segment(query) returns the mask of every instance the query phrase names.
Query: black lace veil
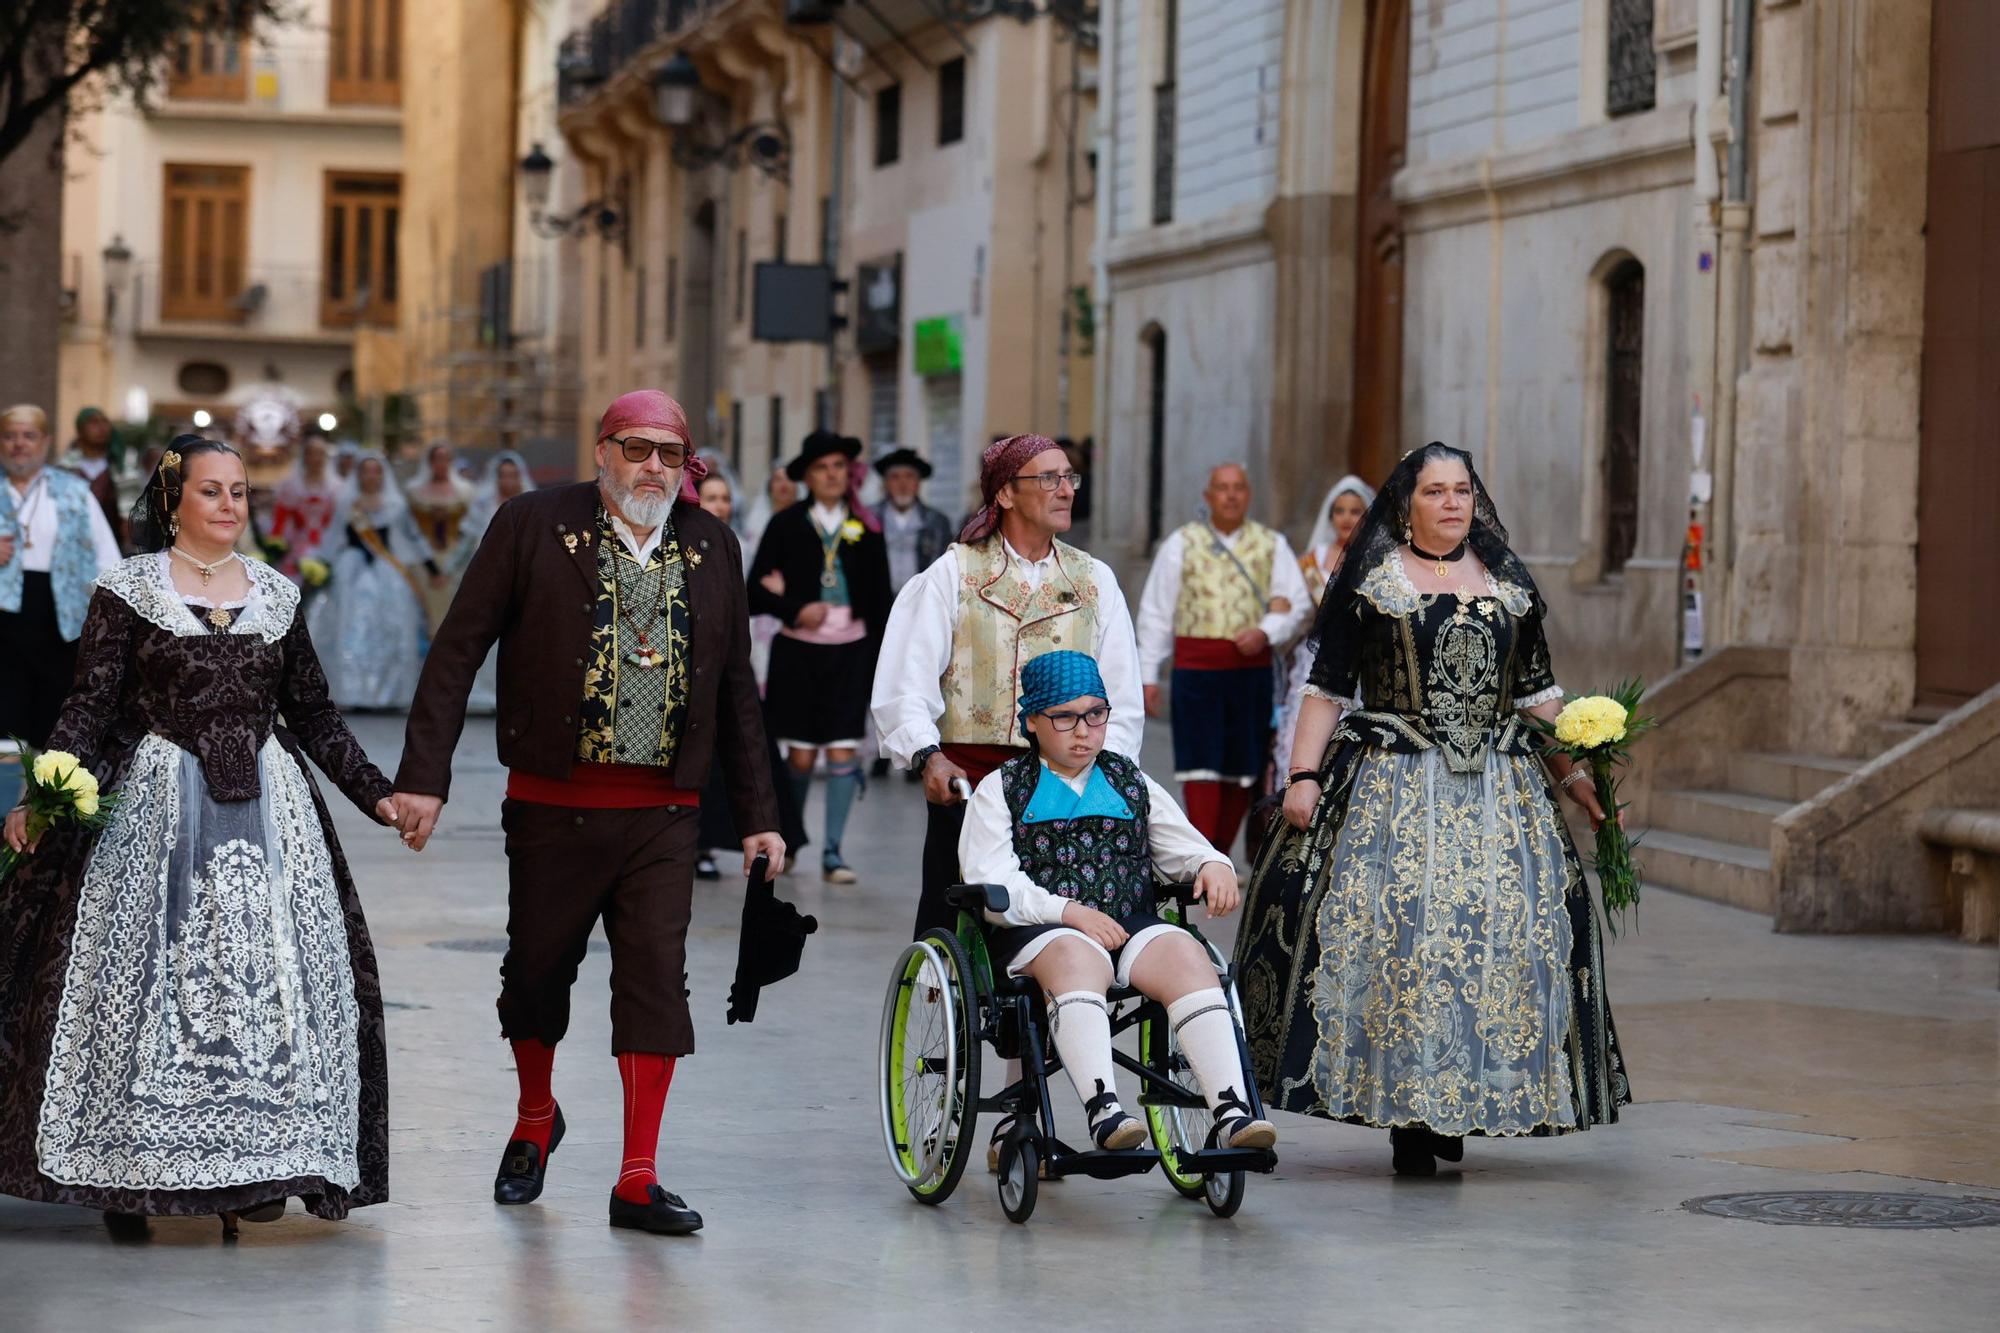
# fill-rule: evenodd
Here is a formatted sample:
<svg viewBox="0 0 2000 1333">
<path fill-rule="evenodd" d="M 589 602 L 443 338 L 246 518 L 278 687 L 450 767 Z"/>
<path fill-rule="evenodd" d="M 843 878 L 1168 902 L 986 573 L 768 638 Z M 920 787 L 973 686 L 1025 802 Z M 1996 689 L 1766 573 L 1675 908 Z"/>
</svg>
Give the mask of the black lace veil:
<svg viewBox="0 0 2000 1333">
<path fill-rule="evenodd" d="M 136 500 L 130 515 L 132 548 L 137 552 L 148 553 L 167 549 L 173 542 L 172 514 L 178 509 L 189 460 L 204 453 L 217 452 L 238 453 L 231 445 L 195 434 L 184 434 L 174 437 Z"/>
<path fill-rule="evenodd" d="M 1524 564 L 1509 546 L 1509 535 L 1469 453 L 1435 440 L 1406 454 L 1389 474 L 1348 545 L 1338 574 L 1322 600 L 1314 630 L 1323 654 L 1328 651 L 1328 631 L 1351 626 L 1362 580 L 1406 540 L 1411 503 L 1421 471 L 1430 462 L 1453 460 L 1465 466 L 1474 492 L 1473 515 L 1466 542 L 1492 576 L 1522 587 L 1531 595 L 1537 615 L 1545 610 L 1538 589 Z"/>
</svg>

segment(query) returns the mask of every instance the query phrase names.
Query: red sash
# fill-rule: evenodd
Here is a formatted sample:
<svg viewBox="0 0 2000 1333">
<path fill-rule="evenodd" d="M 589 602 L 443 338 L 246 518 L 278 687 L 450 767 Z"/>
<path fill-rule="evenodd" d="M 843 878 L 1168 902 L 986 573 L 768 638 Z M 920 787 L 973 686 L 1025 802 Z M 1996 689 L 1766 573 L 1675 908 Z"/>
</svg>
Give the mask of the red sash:
<svg viewBox="0 0 2000 1333">
<path fill-rule="evenodd" d="M 510 769 L 506 796 L 512 799 L 539 804 L 582 809 L 636 809 L 662 807 L 699 807 L 701 792 L 675 787 L 668 769 L 655 766 L 580 762 L 572 765 L 568 780 L 556 780 L 517 769 Z"/>
</svg>

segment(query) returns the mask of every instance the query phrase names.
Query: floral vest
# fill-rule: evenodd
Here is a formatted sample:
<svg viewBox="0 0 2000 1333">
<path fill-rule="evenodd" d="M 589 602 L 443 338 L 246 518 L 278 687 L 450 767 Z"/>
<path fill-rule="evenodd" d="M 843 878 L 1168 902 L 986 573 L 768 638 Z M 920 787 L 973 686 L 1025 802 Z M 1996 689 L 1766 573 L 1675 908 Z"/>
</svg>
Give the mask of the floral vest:
<svg viewBox="0 0 2000 1333">
<path fill-rule="evenodd" d="M 41 474 L 57 518 L 57 535 L 50 573 L 59 631 L 65 642 L 79 639 L 94 582 L 100 572 L 88 507 L 96 505 L 86 481 L 58 468 L 46 466 Z M 0 568 L 0 611 L 19 612 L 22 603 L 24 566 L 18 540 L 15 557 Z M 15 492 L 10 484 L 0 484 L 0 531 L 18 532 Z"/>
<path fill-rule="evenodd" d="M 1095 655 L 1099 638 L 1099 596 L 1090 555 L 1059 541 L 1054 542 L 1055 570 L 1033 589 L 1016 572 L 1001 537 L 995 535 L 978 544 L 951 546 L 959 567 L 958 594 L 950 660 L 939 682 L 945 709 L 938 726 L 944 743 L 1018 746 L 1024 743 L 1016 714 L 1021 665 L 1044 652 L 1067 648 Z"/>
<path fill-rule="evenodd" d="M 1219 545 L 1207 523 L 1195 522 L 1182 528 L 1183 554 L 1179 595 L 1175 611 L 1174 632 L 1178 638 L 1225 639 L 1262 620 L 1267 608 L 1259 598 L 1269 596 L 1276 546 L 1274 531 L 1256 522 L 1244 522 L 1232 551 Z"/>
<path fill-rule="evenodd" d="M 1120 920 L 1154 909 L 1154 877 L 1149 844 L 1149 794 L 1142 770 L 1129 758 L 1107 751 L 1100 753 L 1083 794 L 1076 794 L 1032 753 L 1011 760 L 1001 767 L 1002 789 L 1011 816 L 1014 850 L 1025 874 L 1047 892 L 1079 902 Z"/>
<path fill-rule="evenodd" d="M 686 567 L 669 517 L 658 546 L 643 567 L 629 554 L 600 507 L 597 530 L 597 589 L 576 756 L 582 762 L 672 767 L 687 711 L 691 622 L 685 583 Z M 657 665 L 644 669 L 629 659 L 636 653 L 649 650 L 665 658 Z M 644 629 L 648 638 L 643 650 L 637 632 Z"/>
</svg>

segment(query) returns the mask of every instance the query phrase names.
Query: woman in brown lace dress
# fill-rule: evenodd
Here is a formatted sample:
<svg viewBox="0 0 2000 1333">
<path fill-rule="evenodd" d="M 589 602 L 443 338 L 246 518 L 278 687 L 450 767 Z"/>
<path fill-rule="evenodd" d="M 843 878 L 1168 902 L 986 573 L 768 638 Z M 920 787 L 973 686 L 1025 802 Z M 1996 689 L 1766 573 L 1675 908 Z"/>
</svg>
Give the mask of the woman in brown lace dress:
<svg viewBox="0 0 2000 1333">
<path fill-rule="evenodd" d="M 184 435 L 165 453 L 134 514 L 140 553 L 99 576 L 80 641 L 79 672 L 50 742 L 76 755 L 119 800 L 107 826 L 95 834 L 59 824 L 0 888 L 0 1192 L 102 1209 L 116 1234 L 144 1234 L 147 1215 L 220 1214 L 230 1235 L 237 1217 L 269 1221 L 294 1194 L 324 1219 L 386 1198 L 386 1071 L 379 980 L 364 918 L 327 811 L 303 760 L 309 756 L 357 806 L 383 824 L 395 821 L 391 790 L 335 709 L 301 618 L 298 589 L 276 571 L 232 554 L 247 511 L 244 465 L 227 445 Z M 24 845 L 23 813 L 6 820 L 8 843 Z"/>
</svg>

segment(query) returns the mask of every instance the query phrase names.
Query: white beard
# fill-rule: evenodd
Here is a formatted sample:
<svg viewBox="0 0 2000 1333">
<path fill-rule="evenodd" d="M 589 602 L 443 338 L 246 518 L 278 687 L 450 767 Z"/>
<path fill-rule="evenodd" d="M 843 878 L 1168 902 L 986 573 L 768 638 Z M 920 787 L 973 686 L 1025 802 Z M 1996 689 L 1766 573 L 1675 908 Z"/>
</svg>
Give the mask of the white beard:
<svg viewBox="0 0 2000 1333">
<path fill-rule="evenodd" d="M 628 524 L 640 529 L 649 530 L 659 527 L 671 507 L 679 488 L 679 471 L 669 474 L 666 493 L 658 497 L 637 492 L 621 485 L 616 478 L 607 472 L 599 471 L 599 482 L 620 515 Z"/>
</svg>

